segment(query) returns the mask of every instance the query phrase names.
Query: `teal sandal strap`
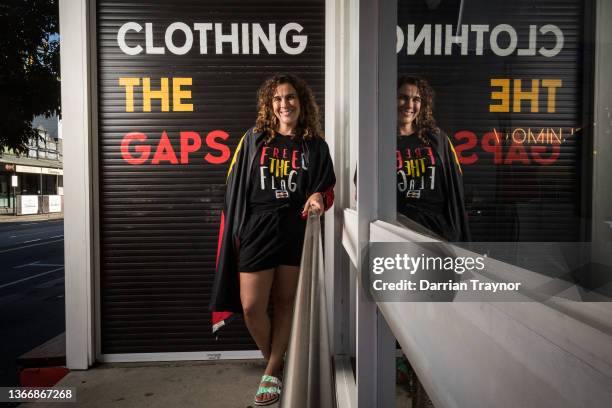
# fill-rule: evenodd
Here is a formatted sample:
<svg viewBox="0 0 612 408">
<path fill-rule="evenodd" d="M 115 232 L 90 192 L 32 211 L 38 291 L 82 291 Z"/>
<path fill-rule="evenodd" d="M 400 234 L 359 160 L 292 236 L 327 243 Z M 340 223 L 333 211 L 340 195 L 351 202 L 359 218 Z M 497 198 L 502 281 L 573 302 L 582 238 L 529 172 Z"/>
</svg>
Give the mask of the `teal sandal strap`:
<svg viewBox="0 0 612 408">
<path fill-rule="evenodd" d="M 263 375 L 261 381 L 262 382 L 266 382 L 275 384 L 279 386 L 281 386 L 281 381 L 276 377 L 269 375 Z"/>
<path fill-rule="evenodd" d="M 268 393 L 271 394 L 275 394 L 280 395 L 280 391 L 279 387 L 275 386 L 266 387 L 262 386 L 260 386 L 257 391 L 256 396 L 257 396 Z"/>
</svg>

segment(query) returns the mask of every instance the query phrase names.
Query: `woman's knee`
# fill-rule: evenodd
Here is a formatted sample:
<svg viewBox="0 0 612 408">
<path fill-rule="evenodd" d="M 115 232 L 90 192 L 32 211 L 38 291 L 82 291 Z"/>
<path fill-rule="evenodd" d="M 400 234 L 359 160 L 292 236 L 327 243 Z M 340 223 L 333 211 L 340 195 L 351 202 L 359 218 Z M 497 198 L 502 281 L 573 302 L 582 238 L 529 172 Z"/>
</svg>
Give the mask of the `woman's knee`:
<svg viewBox="0 0 612 408">
<path fill-rule="evenodd" d="M 249 322 L 250 321 L 256 321 L 261 319 L 265 317 L 266 309 L 265 307 L 253 302 L 243 302 L 243 314 L 245 321 Z"/>
</svg>

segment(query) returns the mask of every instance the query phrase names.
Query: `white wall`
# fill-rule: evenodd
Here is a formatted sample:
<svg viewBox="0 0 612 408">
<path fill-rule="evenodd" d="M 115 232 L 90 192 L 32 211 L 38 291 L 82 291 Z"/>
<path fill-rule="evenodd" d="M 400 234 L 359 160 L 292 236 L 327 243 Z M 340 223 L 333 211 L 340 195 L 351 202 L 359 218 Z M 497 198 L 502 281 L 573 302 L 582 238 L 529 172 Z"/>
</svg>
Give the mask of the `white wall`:
<svg viewBox="0 0 612 408">
<path fill-rule="evenodd" d="M 64 140 L 64 212 L 66 332 L 66 355 L 68 369 L 87 369 L 94 361 L 93 335 L 92 244 L 91 189 L 90 98 L 90 82 L 87 32 L 88 22 L 87 0 L 60 0 L 61 85 L 62 123 L 62 136 Z"/>
</svg>

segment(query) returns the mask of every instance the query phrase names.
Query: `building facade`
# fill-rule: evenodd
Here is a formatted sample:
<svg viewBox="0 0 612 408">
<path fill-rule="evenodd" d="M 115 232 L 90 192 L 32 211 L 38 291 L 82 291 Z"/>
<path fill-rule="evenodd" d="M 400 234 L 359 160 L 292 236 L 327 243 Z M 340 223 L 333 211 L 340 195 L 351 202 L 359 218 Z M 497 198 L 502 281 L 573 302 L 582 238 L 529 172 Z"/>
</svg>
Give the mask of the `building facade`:
<svg viewBox="0 0 612 408">
<path fill-rule="evenodd" d="M 39 138 L 30 140 L 28 144 L 28 153 L 21 155 L 16 155 L 10 150 L 5 150 L 0 157 L 0 213 L 23 215 L 30 214 L 61 213 L 63 209 L 63 163 L 61 127 L 58 117 L 36 117 L 33 121 L 33 127 L 39 131 Z"/>
</svg>

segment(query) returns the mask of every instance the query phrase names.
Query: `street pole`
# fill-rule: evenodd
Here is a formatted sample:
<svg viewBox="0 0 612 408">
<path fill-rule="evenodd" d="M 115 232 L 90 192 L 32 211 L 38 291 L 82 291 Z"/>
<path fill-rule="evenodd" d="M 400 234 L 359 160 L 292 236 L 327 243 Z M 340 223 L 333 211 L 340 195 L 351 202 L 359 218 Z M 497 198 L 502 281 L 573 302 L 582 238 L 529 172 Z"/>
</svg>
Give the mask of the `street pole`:
<svg viewBox="0 0 612 408">
<path fill-rule="evenodd" d="M 16 216 L 16 187 L 18 187 L 18 178 L 15 172 L 11 177 L 11 184 L 13 191 L 13 215 Z"/>
<path fill-rule="evenodd" d="M 44 209 L 43 188 L 43 175 L 41 172 L 40 177 L 40 188 L 39 195 L 38 199 L 39 205 L 38 213 L 44 213 Z"/>
</svg>

